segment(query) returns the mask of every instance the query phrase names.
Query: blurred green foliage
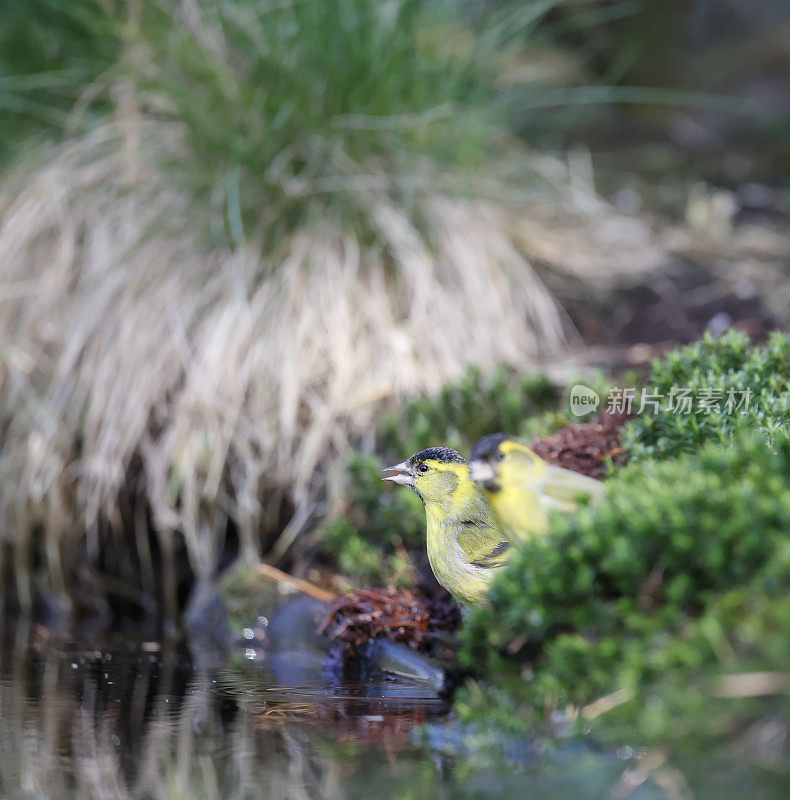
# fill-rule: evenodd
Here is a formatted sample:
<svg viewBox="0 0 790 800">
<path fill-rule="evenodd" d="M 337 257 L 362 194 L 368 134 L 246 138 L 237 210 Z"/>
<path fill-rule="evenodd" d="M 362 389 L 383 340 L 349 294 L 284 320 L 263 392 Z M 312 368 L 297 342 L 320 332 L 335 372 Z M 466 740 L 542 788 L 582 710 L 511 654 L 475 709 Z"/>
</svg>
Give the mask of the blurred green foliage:
<svg viewBox="0 0 790 800">
<path fill-rule="evenodd" d="M 540 416 L 541 432 L 552 432 L 563 425 L 567 419 L 559 410 L 562 393 L 546 376 L 520 376 L 505 368 L 499 368 L 492 377 L 486 378 L 478 368 L 471 368 L 458 384 L 446 385 L 436 398 L 417 398 L 396 411 L 385 415 L 380 425 L 380 435 L 376 450 L 388 458 L 400 460 L 429 446 L 442 445 L 454 448 L 466 456 L 479 438 L 491 432 L 505 431 L 528 437 L 535 426 L 534 417 Z"/>
<path fill-rule="evenodd" d="M 117 61 L 120 49 L 120 31 L 108 11 L 112 4 L 103 4 L 93 0 L 4 0 L 0 30 L 0 161 L 10 157 L 26 138 L 43 134 L 60 135 L 68 126 L 70 113 L 91 84 L 99 79 Z"/>
<path fill-rule="evenodd" d="M 395 550 L 398 543 L 412 548 L 420 544 L 424 533 L 424 513 L 418 497 L 410 491 L 390 491 L 382 481 L 381 469 L 384 465 L 375 457 L 353 451 L 348 458 L 347 479 L 349 486 L 348 505 L 343 516 L 325 523 L 320 532 L 322 546 L 335 558 L 340 573 L 353 585 L 373 586 L 385 584 L 413 583 L 401 550 Z"/>
<path fill-rule="evenodd" d="M 457 384 L 445 386 L 437 397 L 415 399 L 383 417 L 375 443 L 375 456 L 356 451 L 350 453 L 347 471 L 348 494 L 343 516 L 325 524 L 321 530 L 322 545 L 334 556 L 343 575 L 358 584 L 387 584 L 395 575 L 407 579 L 402 556 L 392 550 L 400 542 L 407 548 L 424 549 L 425 517 L 421 502 L 412 492 L 382 484 L 381 469 L 387 465 L 398 462 L 427 447 L 437 445 L 450 446 L 467 456 L 475 442 L 484 435 L 498 431 L 513 432 L 528 439 L 537 434 L 551 433 L 569 421 L 560 408 L 563 393 L 545 377 L 518 376 L 513 371 L 501 368 L 488 379 L 478 369 L 473 369 Z"/>
<path fill-rule="evenodd" d="M 728 442 L 736 430 L 745 428 L 761 430 L 770 445 L 790 436 L 790 336 L 776 332 L 764 346 L 752 347 L 744 334 L 731 330 L 718 340 L 707 334 L 700 341 L 670 353 L 664 358 L 654 361 L 646 386 L 650 393 L 659 393 L 664 399 L 657 414 L 641 413 L 626 427 L 623 444 L 632 459 L 665 458 L 694 450 L 707 441 Z M 691 389 L 694 413 L 681 413 L 668 407 L 667 399 L 671 390 Z M 697 411 L 697 399 L 708 389 L 720 410 L 707 413 Z M 731 408 L 727 407 L 728 397 L 732 397 Z"/>
</svg>

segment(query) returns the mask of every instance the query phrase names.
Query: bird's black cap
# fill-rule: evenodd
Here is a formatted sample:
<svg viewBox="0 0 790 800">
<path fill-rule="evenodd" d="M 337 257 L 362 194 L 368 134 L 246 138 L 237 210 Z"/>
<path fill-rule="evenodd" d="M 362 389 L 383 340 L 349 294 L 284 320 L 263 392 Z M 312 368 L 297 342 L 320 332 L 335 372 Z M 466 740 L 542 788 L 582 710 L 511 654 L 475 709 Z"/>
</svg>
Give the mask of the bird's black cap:
<svg viewBox="0 0 790 800">
<path fill-rule="evenodd" d="M 410 457 L 409 462 L 414 465 L 429 460 L 434 460 L 447 463 L 466 463 L 466 459 L 453 449 L 445 447 L 432 447 L 423 450 Z"/>
<path fill-rule="evenodd" d="M 471 453 L 471 460 L 481 459 L 486 460 L 497 453 L 500 445 L 504 440 L 508 438 L 507 434 L 501 433 L 494 433 L 481 438 L 475 445 Z"/>
</svg>

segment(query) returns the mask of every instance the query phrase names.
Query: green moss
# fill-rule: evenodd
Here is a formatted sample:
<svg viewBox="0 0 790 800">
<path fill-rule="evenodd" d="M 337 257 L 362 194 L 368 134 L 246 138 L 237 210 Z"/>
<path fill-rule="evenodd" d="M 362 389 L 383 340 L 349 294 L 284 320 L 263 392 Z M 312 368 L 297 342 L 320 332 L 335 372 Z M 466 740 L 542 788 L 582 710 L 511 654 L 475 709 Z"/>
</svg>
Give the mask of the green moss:
<svg viewBox="0 0 790 800">
<path fill-rule="evenodd" d="M 764 698 L 744 702 L 742 711 L 717 695 L 716 680 L 727 672 L 784 671 L 790 654 L 790 445 L 783 439 L 775 452 L 767 447 L 760 435 L 738 435 L 731 446 L 709 443 L 699 453 L 659 462 L 633 463 L 608 480 L 605 499 L 571 518 L 556 518 L 551 537 L 522 545 L 491 590 L 491 604 L 472 612 L 463 631 L 462 663 L 511 692 L 511 697 L 541 708 L 588 703 L 621 688 L 633 692 L 634 699 L 606 718 L 634 726 L 642 738 L 671 737 L 690 730 L 721 733 L 752 718 L 766 702 Z M 478 711 L 484 706 L 467 693 L 461 704 Z M 531 679 L 524 680 L 524 661 L 529 662 Z M 702 697 L 709 713 L 697 715 Z"/>
<path fill-rule="evenodd" d="M 692 451 L 707 441 L 728 442 L 737 429 L 747 428 L 760 430 L 770 444 L 790 436 L 790 335 L 774 333 L 765 346 L 751 347 L 745 335 L 731 330 L 718 340 L 708 335 L 696 343 L 676 351 L 653 363 L 646 390 L 663 398 L 657 414 L 642 413 L 627 426 L 623 443 L 631 458 L 642 459 L 650 457 L 665 458 Z M 692 400 L 692 413 L 678 413 L 679 402 L 675 393 L 674 409 L 669 407 L 668 399 L 672 390 L 689 389 Z M 720 409 L 707 413 L 699 410 L 700 399 L 709 398 Z"/>
<path fill-rule="evenodd" d="M 387 539 L 373 540 L 364 536 L 347 518 L 341 518 L 326 525 L 323 532 L 322 542 L 325 548 L 335 556 L 338 570 L 346 581 L 349 589 L 359 585 L 409 585 L 412 581 L 410 570 L 411 564 L 398 552 L 389 552 L 391 542 Z"/>
<path fill-rule="evenodd" d="M 790 658 L 790 522 L 790 337 L 775 333 L 766 345 L 752 348 L 745 336 L 732 332 L 718 340 L 708 337 L 653 364 L 646 391 L 667 397 L 673 387 L 688 388 L 696 400 L 702 390 L 714 389 L 724 406 L 729 393 L 749 393 L 749 405 L 726 413 L 680 415 L 663 404 L 656 415 L 642 414 L 629 424 L 626 436 L 631 463 L 608 478 L 605 499 L 570 518 L 555 518 L 550 536 L 518 547 L 510 564 L 492 588 L 490 604 L 471 613 L 463 629 L 462 663 L 476 674 L 478 680 L 459 693 L 455 704 L 461 718 L 479 723 L 481 719 L 534 734 L 553 709 L 587 704 L 618 691 L 610 710 L 590 721 L 579 715 L 602 742 L 683 743 L 683 748 L 735 737 L 767 719 L 788 720 L 787 686 L 780 679 Z"/>
<path fill-rule="evenodd" d="M 350 488 L 350 495 L 344 515 L 325 523 L 320 532 L 323 547 L 333 556 L 342 575 L 355 585 L 383 585 L 408 581 L 409 576 L 408 566 L 394 548 L 399 544 L 414 547 L 420 544 L 424 535 L 424 513 L 417 495 L 407 491 L 387 491 L 382 483 L 381 469 L 385 465 L 376 458 L 353 451 L 349 457 L 347 482 Z"/>
</svg>

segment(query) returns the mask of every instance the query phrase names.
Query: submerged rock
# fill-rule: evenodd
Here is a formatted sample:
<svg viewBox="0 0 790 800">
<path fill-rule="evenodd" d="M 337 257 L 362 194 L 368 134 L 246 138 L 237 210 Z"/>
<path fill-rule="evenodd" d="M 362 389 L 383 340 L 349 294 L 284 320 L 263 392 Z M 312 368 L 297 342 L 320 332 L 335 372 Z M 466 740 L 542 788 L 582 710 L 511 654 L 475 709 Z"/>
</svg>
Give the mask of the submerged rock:
<svg viewBox="0 0 790 800">
<path fill-rule="evenodd" d="M 191 649 L 208 652 L 239 653 L 271 670 L 276 683 L 306 685 L 359 681 L 374 683 L 381 692 L 392 679 L 420 684 L 420 693 L 437 697 L 448 692 L 454 667 L 455 649 L 454 634 L 461 621 L 460 609 L 448 595 L 431 599 L 407 590 L 360 590 L 328 602 L 293 589 L 285 579 L 276 580 L 256 570 L 241 567 L 228 574 L 211 590 L 207 587 L 194 593 L 186 619 Z"/>
<path fill-rule="evenodd" d="M 327 674 L 336 677 L 344 676 L 361 679 L 384 674 L 423 684 L 438 695 L 447 693 L 454 664 L 455 648 L 451 638 L 461 622 L 460 609 L 448 596 L 430 599 L 406 590 L 363 590 L 338 598 L 325 618 L 320 630 L 328 635 L 331 641 L 326 667 Z"/>
<path fill-rule="evenodd" d="M 296 594 L 283 604 L 268 620 L 264 634 L 266 649 L 272 651 L 302 651 L 327 653 L 331 640 L 321 631 L 322 623 L 331 609 L 331 605 L 302 594 Z"/>
<path fill-rule="evenodd" d="M 377 639 L 371 641 L 360 650 L 359 658 L 367 664 L 369 669 L 377 670 L 382 673 L 417 682 L 431 688 L 439 695 L 445 694 L 449 687 L 448 671 L 428 655 L 416 651 L 403 644 L 385 639 Z"/>
</svg>

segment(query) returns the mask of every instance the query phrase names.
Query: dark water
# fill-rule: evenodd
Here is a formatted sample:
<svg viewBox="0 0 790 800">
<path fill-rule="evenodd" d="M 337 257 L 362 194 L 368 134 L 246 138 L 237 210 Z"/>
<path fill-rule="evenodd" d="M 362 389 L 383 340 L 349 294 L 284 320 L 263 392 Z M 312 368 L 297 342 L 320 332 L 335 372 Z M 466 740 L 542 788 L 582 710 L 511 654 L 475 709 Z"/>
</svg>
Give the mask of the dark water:
<svg viewBox="0 0 790 800">
<path fill-rule="evenodd" d="M 659 748 L 639 758 L 626 743 L 614 753 L 597 748 L 585 737 L 563 740 L 509 738 L 496 729 L 465 727 L 452 717 L 450 707 L 424 684 L 380 676 L 361 681 L 340 681 L 325 671 L 321 655 L 307 650 L 241 651 L 228 658 L 117 633 L 101 645 L 53 638 L 44 628 L 23 629 L 0 647 L 0 798 L 235 798 L 408 799 L 527 798 L 531 800 L 771 800 L 787 797 L 788 780 L 775 761 L 760 766 L 746 754 L 720 748 L 668 755 Z"/>
<path fill-rule="evenodd" d="M 324 676 L 319 658 L 308 653 L 239 654 L 222 666 L 205 666 L 211 660 L 161 643 L 108 641 L 101 647 L 54 639 L 44 630 L 33 628 L 6 642 L 0 660 L 0 796 L 11 798 L 399 798 L 598 798 L 611 796 L 630 766 L 622 760 L 576 745 L 546 755 L 527 741 L 512 742 L 496 757 L 486 756 L 486 746 L 449 717 L 449 706 L 420 684 L 383 678 L 345 683 Z M 667 796 L 649 782 L 629 788 L 627 796 L 640 799 Z"/>
</svg>

